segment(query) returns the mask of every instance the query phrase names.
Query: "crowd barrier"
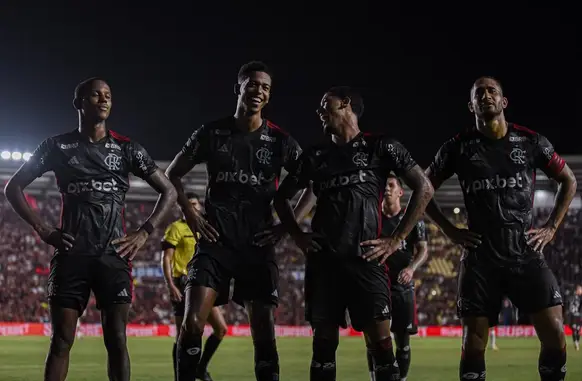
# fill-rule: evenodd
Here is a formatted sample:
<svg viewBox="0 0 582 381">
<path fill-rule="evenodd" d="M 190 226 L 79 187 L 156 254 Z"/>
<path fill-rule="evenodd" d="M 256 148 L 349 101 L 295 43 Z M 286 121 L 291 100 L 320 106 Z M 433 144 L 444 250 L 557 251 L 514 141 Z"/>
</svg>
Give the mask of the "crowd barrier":
<svg viewBox="0 0 582 381">
<path fill-rule="evenodd" d="M 0 336 L 50 336 L 51 332 L 50 324 L 44 323 L 0 323 Z M 127 327 L 127 335 L 134 337 L 174 337 L 176 333 L 174 325 L 138 325 L 132 324 Z M 462 328 L 458 326 L 421 326 L 418 330 L 418 337 L 462 337 Z M 534 326 L 499 326 L 495 328 L 498 337 L 536 337 Z M 309 337 L 313 334 L 310 326 L 276 326 L 276 335 L 280 337 Z M 84 336 L 102 336 L 101 324 L 81 324 L 79 328 Z M 250 327 L 246 325 L 234 325 L 228 327 L 228 336 L 245 337 L 250 336 Z M 340 336 L 360 336 L 362 334 L 350 328 L 340 330 Z M 213 329 L 208 325 L 205 330 L 205 335 L 209 335 Z M 566 326 L 565 331 L 567 335 L 571 335 L 571 328 Z"/>
</svg>

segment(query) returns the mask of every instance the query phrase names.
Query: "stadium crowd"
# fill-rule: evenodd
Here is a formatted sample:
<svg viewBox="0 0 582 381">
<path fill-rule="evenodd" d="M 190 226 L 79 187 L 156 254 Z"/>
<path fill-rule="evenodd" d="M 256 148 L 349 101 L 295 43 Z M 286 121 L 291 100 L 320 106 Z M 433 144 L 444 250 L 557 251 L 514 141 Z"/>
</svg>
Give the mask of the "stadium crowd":
<svg viewBox="0 0 582 381">
<path fill-rule="evenodd" d="M 46 284 L 53 250 L 38 238 L 35 234 L 12 210 L 4 198 L 0 196 L 0 307 L 0 322 L 48 322 L 49 318 L 46 294 Z M 429 241 L 429 260 L 415 275 L 419 325 L 455 325 L 459 323 L 455 315 L 456 278 L 461 248 L 451 243 L 434 225 L 427 221 Z M 171 322 L 172 312 L 169 298 L 160 267 L 160 241 L 164 231 L 158 230 L 150 238 L 133 263 L 134 279 L 134 298 L 130 319 L 135 324 L 166 324 Z M 276 323 L 282 325 L 305 325 L 304 316 L 303 282 L 304 278 L 304 256 L 290 239 L 283 239 L 277 247 L 280 275 L 280 305 L 276 312 Z M 575 279 L 580 279 L 582 238 L 580 230 L 580 210 L 571 209 L 553 243 L 545 249 L 545 255 L 561 286 L 563 295 L 567 296 L 573 288 Z M 48 222 L 58 225 L 61 203 L 59 198 L 51 197 L 46 198 L 27 196 L 32 204 Z M 153 207 L 152 202 L 128 202 L 125 211 L 126 224 L 129 231 L 141 225 Z M 229 324 L 247 324 L 247 318 L 243 309 L 231 302 L 225 309 L 226 319 Z M 92 297 L 83 319 L 84 323 L 98 323 L 100 316 Z M 544 221 L 550 210 L 536 209 L 536 221 Z M 462 211 L 456 214 L 449 210 L 451 216 L 460 226 L 465 223 Z M 305 229 L 309 229 L 309 219 L 304 224 Z M 174 218 L 179 218 L 179 212 L 176 208 Z"/>
</svg>

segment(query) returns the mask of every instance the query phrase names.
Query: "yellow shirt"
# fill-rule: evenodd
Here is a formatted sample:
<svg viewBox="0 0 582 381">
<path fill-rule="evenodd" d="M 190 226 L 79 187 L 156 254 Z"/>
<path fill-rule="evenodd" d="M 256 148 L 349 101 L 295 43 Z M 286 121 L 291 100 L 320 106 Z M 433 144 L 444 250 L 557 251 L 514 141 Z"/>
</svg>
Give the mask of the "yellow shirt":
<svg viewBox="0 0 582 381">
<path fill-rule="evenodd" d="M 187 265 L 193 256 L 195 251 L 197 240 L 189 227 L 183 219 L 176 221 L 169 225 L 165 232 L 162 242 L 162 249 L 175 248 L 171 263 L 173 277 L 179 277 L 183 275 L 187 275 Z"/>
</svg>

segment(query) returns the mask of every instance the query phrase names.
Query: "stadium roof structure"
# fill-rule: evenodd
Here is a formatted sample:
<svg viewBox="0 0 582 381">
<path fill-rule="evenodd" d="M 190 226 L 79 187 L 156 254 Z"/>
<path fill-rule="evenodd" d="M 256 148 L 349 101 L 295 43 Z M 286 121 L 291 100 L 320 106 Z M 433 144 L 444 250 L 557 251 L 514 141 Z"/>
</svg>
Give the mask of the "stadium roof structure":
<svg viewBox="0 0 582 381">
<path fill-rule="evenodd" d="M 463 194 L 455 175 L 446 181 L 436 193 L 435 198 L 442 207 L 461 207 L 463 203 Z M 536 179 L 538 191 L 536 195 L 536 206 L 549 206 L 552 202 L 557 187 L 555 181 L 549 179 L 542 171 L 538 171 Z M 26 190 L 30 195 L 59 196 L 56 184 L 56 180 L 53 173 L 47 173 L 33 182 Z M 202 164 L 197 166 L 183 179 L 186 189 L 197 193 L 204 197 L 207 181 L 206 166 Z M 158 196 L 145 181 L 132 176 L 130 180 L 131 188 L 127 195 L 128 200 L 154 201 Z M 4 184 L 23 162 L 8 160 L 0 160 L 0 175 L 1 183 Z M 580 182 L 582 178 L 582 155 L 564 157 Z M 158 165 L 165 170 L 170 163 L 166 161 L 158 161 Z M 580 208 L 580 199 L 578 196 L 572 207 Z M 407 188 L 405 198 L 411 193 Z"/>
</svg>

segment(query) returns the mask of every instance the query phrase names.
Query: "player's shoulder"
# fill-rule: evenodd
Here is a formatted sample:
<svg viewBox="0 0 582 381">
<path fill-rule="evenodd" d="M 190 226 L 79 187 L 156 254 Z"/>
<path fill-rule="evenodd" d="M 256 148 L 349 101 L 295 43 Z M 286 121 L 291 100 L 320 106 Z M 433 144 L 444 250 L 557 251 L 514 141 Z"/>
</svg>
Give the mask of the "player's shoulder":
<svg viewBox="0 0 582 381">
<path fill-rule="evenodd" d="M 265 122 L 266 129 L 265 130 L 270 136 L 274 137 L 285 138 L 289 138 L 290 134 L 284 129 L 270 120 L 266 119 Z"/>
<path fill-rule="evenodd" d="M 513 123 L 509 123 L 509 132 L 508 130 L 509 137 L 509 141 L 513 143 L 522 142 L 528 142 L 537 143 L 542 135 L 535 131 L 527 127 Z"/>
<path fill-rule="evenodd" d="M 68 132 L 52 136 L 45 139 L 42 144 L 59 149 L 64 150 L 76 148 L 78 147 L 80 140 L 80 136 L 77 130 L 73 130 Z"/>
<path fill-rule="evenodd" d="M 317 142 L 305 148 L 300 156 L 305 158 L 312 159 L 316 159 L 324 156 L 330 151 L 332 147 L 332 143 L 329 141 L 320 141 L 322 142 Z"/>
</svg>

